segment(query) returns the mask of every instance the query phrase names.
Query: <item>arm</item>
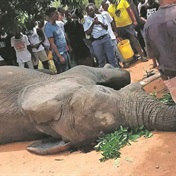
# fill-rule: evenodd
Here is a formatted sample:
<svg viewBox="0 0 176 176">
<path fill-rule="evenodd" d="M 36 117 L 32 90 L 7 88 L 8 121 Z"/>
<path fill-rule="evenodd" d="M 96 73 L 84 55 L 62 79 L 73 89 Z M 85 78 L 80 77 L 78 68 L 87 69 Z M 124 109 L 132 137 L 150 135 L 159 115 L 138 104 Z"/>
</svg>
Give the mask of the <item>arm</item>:
<svg viewBox="0 0 176 176">
<path fill-rule="evenodd" d="M 37 33 L 39 36 L 41 40 L 40 44 L 41 42 L 41 44 L 45 41 L 45 37 L 43 31 L 41 29 L 37 29 Z"/>
<path fill-rule="evenodd" d="M 136 26 L 137 24 L 136 18 L 131 8 L 132 7 L 129 7 L 126 9 L 134 25 Z"/>
</svg>

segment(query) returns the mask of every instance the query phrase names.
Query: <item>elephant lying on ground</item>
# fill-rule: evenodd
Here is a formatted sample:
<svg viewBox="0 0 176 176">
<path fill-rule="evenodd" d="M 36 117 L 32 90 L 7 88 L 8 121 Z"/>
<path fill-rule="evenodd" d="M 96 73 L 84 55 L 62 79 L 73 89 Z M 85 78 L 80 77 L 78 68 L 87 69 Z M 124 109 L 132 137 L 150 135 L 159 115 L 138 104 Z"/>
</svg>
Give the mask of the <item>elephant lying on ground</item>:
<svg viewBox="0 0 176 176">
<path fill-rule="evenodd" d="M 0 68 L 0 91 L 0 143 L 2 144 L 10 142 L 39 139 L 44 133 L 58 139 L 62 139 L 66 142 L 70 142 L 74 146 L 79 147 L 88 144 L 97 139 L 101 132 L 107 133 L 117 129 L 120 125 L 132 127 L 133 126 L 144 125 L 148 130 L 176 131 L 176 106 L 170 107 L 159 102 L 143 91 L 141 83 L 130 84 L 130 73 L 122 69 L 100 68 L 94 68 L 83 66 L 77 66 L 62 74 L 58 75 L 49 75 L 32 70 L 16 67 L 4 66 Z M 33 151 L 42 154 L 53 153 L 48 150 L 47 152 Z"/>
</svg>

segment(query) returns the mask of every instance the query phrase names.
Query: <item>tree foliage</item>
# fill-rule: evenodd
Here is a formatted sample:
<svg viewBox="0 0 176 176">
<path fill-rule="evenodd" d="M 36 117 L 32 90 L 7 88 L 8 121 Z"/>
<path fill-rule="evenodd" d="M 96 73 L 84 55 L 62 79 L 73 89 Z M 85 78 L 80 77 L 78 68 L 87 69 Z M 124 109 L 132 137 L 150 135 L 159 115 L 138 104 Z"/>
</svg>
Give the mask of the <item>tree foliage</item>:
<svg viewBox="0 0 176 176">
<path fill-rule="evenodd" d="M 102 1 L 100 0 L 81 0 L 83 1 L 77 0 L 0 0 L 1 1 L 0 10 L 0 31 L 1 29 L 1 28 L 5 28 L 7 30 L 14 30 L 14 27 L 17 22 L 19 23 L 23 23 L 26 17 L 27 18 L 32 18 L 38 20 L 39 17 L 44 17 L 44 13 L 46 9 L 50 6 L 53 1 L 58 2 L 57 4 L 61 4 L 62 6 L 66 6 L 70 8 L 77 8 L 82 7 L 88 3 L 88 2 L 92 2 L 98 4 L 96 3 Z"/>
<path fill-rule="evenodd" d="M 14 27 L 14 23 L 18 21 L 20 22 L 26 17 L 32 17 L 37 18 L 39 14 L 43 14 L 41 15 L 45 14 L 43 13 L 46 9 L 50 5 L 53 0 L 1 0 L 0 12 L 1 16 L 3 15 L 0 22 L 0 26 L 8 30 L 13 28 Z"/>
</svg>

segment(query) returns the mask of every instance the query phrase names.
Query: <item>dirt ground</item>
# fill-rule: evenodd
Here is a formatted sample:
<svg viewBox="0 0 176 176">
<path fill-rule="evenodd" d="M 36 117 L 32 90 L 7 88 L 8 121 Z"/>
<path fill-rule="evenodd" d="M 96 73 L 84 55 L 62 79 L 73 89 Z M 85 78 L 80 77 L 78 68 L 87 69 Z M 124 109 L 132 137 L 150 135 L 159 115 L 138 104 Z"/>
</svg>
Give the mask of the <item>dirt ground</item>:
<svg viewBox="0 0 176 176">
<path fill-rule="evenodd" d="M 25 150 L 26 146 L 32 142 L 28 142 L 9 144 L 0 146 L 0 176 L 68 176 L 134 176 L 176 176 L 176 159 L 175 161 L 176 153 L 176 133 L 154 132 L 154 136 L 148 139 L 141 138 L 136 142 L 129 146 L 124 147 L 121 151 L 122 155 L 120 159 L 116 160 L 109 160 L 103 163 L 99 162 L 99 160 L 101 157 L 101 153 L 94 151 L 87 153 L 82 153 L 78 151 L 72 153 L 66 152 L 58 154 L 47 156 L 38 156 L 30 153 Z M 126 69 L 130 71 L 133 82 L 141 80 L 145 74 L 145 70 L 150 70 L 151 65 L 151 61 L 144 63 L 138 63 L 132 66 L 128 69 Z"/>
</svg>

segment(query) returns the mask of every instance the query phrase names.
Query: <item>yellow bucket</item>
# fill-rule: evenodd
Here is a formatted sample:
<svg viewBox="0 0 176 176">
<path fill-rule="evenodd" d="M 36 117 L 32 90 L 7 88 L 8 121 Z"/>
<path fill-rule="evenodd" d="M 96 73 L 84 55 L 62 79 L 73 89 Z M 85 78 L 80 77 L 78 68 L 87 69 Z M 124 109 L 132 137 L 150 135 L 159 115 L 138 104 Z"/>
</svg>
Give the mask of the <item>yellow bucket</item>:
<svg viewBox="0 0 176 176">
<path fill-rule="evenodd" d="M 120 41 L 117 45 L 118 48 L 122 56 L 125 60 L 131 59 L 133 57 L 134 53 L 132 47 L 131 49 L 130 41 L 127 39 Z"/>
</svg>

